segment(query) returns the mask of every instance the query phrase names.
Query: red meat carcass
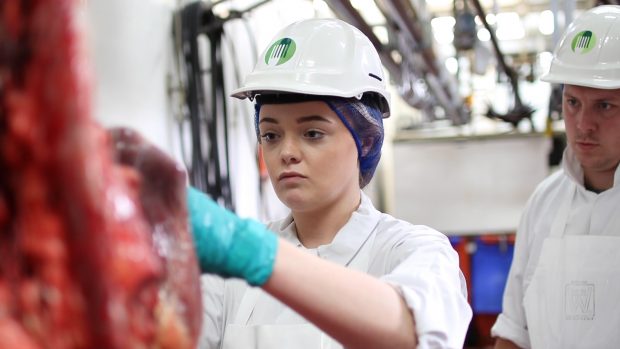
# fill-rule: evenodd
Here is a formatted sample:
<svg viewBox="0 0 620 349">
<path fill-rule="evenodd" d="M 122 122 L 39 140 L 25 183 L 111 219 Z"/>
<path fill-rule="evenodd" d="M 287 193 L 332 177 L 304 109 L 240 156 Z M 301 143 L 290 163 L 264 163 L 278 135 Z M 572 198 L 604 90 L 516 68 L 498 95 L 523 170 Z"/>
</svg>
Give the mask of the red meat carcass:
<svg viewBox="0 0 620 349">
<path fill-rule="evenodd" d="M 91 119 L 89 70 L 76 13 L 81 0 L 0 0 L 0 348 L 106 348 L 194 348 L 199 331 L 202 307 L 200 301 L 199 272 L 187 223 L 185 200 L 185 175 L 171 160 L 128 130 L 105 131 Z M 130 147 L 114 149 L 119 142 Z"/>
</svg>

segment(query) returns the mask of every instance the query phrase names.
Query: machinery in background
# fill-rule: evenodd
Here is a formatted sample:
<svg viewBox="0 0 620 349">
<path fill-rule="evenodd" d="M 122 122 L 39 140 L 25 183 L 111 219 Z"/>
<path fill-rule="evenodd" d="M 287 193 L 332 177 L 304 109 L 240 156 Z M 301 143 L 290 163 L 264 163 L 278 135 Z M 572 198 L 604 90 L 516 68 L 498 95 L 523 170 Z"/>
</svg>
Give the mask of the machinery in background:
<svg viewBox="0 0 620 349">
<path fill-rule="evenodd" d="M 177 41 L 178 61 L 183 71 L 178 74 L 182 76 L 186 110 L 179 123 L 180 132 L 183 133 L 183 120 L 189 120 L 190 155 L 185 152 L 186 147 L 182 146 L 184 159 L 189 172 L 189 178 L 192 185 L 211 195 L 214 199 L 228 208 L 232 208 L 232 197 L 230 187 L 228 149 L 227 117 L 221 50 L 221 40 L 223 33 L 223 20 L 213 14 L 208 3 L 194 2 L 184 7 L 175 15 L 174 36 Z M 206 51 L 200 41 L 208 44 Z M 185 139 L 182 133 L 181 140 Z"/>
<path fill-rule="evenodd" d="M 489 106 L 486 116 L 493 119 L 498 119 L 509 123 L 516 128 L 519 123 L 524 119 L 528 120 L 531 126 L 533 132 L 535 129 L 532 119 L 532 115 L 535 110 L 530 106 L 524 103 L 521 98 L 519 90 L 518 77 L 516 71 L 506 63 L 504 56 L 501 50 L 494 30 L 487 21 L 485 12 L 481 5 L 479 0 L 472 0 L 478 14 L 478 16 L 489 33 L 496 58 L 503 73 L 508 77 L 512 90 L 514 98 L 514 103 L 513 108 L 503 115 L 495 111 L 492 106 Z"/>
<path fill-rule="evenodd" d="M 189 178 L 192 185 L 207 193 L 215 200 L 229 209 L 234 209 L 231 181 L 229 142 L 229 120 L 225 79 L 225 67 L 222 53 L 225 36 L 224 25 L 227 21 L 241 18 L 243 14 L 267 2 L 261 1 L 242 11 L 230 11 L 226 17 L 219 16 L 212 10 L 219 2 L 196 1 L 188 4 L 178 10 L 174 17 L 173 34 L 178 77 L 180 81 L 180 98 L 177 118 L 184 161 L 189 173 Z M 236 74 L 235 78 L 239 85 L 241 77 Z M 188 140 L 189 148 L 185 145 Z"/>
<path fill-rule="evenodd" d="M 386 44 L 382 43 L 357 9 L 352 6 L 350 1 L 334 0 L 328 0 L 327 2 L 337 16 L 360 29 L 371 41 L 375 45 L 388 72 L 400 95 L 408 104 L 422 112 L 428 122 L 440 119 L 449 120 L 452 125 L 457 126 L 467 124 L 471 119 L 471 113 L 463 98 L 459 95 L 457 82 L 453 75 L 448 73 L 444 65 L 437 57 L 433 48 L 431 33 L 429 29 L 430 21 L 423 8 L 417 7 L 410 1 L 404 0 L 376 0 L 377 7 L 386 19 L 386 25 L 390 42 Z"/>
</svg>

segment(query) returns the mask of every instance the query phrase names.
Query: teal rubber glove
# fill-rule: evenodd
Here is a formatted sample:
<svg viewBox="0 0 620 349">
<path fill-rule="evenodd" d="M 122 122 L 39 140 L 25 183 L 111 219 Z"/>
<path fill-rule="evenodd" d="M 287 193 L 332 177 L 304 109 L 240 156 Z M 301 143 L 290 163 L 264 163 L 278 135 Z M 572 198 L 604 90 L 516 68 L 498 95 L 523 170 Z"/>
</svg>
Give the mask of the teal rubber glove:
<svg viewBox="0 0 620 349">
<path fill-rule="evenodd" d="M 262 224 L 252 219 L 243 219 L 231 212 L 220 206 L 205 194 L 192 187 L 188 187 L 187 191 L 188 211 L 198 259 L 202 273 L 214 273 L 224 277 L 236 277 L 245 279 L 250 285 L 261 286 L 267 281 L 273 270 L 278 244 L 277 236 Z"/>
</svg>

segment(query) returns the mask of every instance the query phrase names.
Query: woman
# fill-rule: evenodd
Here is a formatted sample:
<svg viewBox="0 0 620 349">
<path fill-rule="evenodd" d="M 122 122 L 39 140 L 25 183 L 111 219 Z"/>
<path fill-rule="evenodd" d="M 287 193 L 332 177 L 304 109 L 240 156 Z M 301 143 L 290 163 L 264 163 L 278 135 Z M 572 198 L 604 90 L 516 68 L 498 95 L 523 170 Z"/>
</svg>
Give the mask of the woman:
<svg viewBox="0 0 620 349">
<path fill-rule="evenodd" d="M 222 209 L 196 190 L 189 189 L 188 198 L 192 225 L 202 271 L 234 279 L 210 275 L 203 278 L 205 316 L 201 348 L 408 348 L 461 348 L 472 312 L 467 302 L 465 282 L 458 265 L 458 257 L 445 236 L 431 228 L 413 225 L 377 211 L 361 189 L 371 180 L 379 159 L 384 133 L 382 119 L 390 115 L 389 98 L 378 53 L 367 38 L 357 29 L 337 19 L 312 19 L 295 23 L 283 29 L 272 42 L 242 88 L 233 93 L 234 97 L 255 99 L 257 133 L 271 180 L 279 199 L 291 209 L 291 215 L 266 227 L 251 220 L 243 220 Z"/>
</svg>

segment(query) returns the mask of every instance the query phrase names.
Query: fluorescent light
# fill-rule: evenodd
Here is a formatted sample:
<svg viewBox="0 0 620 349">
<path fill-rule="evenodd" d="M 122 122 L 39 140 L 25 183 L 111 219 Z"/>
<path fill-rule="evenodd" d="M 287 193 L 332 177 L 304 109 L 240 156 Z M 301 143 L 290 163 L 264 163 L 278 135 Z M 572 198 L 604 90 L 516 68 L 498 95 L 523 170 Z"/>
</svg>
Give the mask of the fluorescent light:
<svg viewBox="0 0 620 349">
<path fill-rule="evenodd" d="M 434 30 L 453 30 L 455 23 L 455 18 L 451 16 L 444 16 L 440 17 L 436 17 L 432 19 L 431 20 L 431 25 Z"/>
<path fill-rule="evenodd" d="M 516 40 L 524 38 L 525 34 L 525 31 L 519 15 L 515 12 L 507 12 L 503 13 L 499 13 L 497 16 L 497 28 L 496 35 L 499 40 Z"/>
<path fill-rule="evenodd" d="M 449 44 L 453 42 L 454 36 L 454 29 L 455 21 L 454 17 L 450 16 L 445 16 L 441 17 L 438 17 L 431 19 L 431 25 L 434 37 L 436 41 L 440 44 Z"/>
<path fill-rule="evenodd" d="M 456 58 L 454 57 L 448 57 L 445 61 L 445 66 L 448 72 L 454 75 L 455 74 L 457 73 L 458 69 L 458 62 Z"/>
<path fill-rule="evenodd" d="M 374 25 L 387 23 L 382 13 L 378 8 L 373 0 L 350 0 L 351 6 L 358 10 L 358 11 L 370 26 Z"/>
<path fill-rule="evenodd" d="M 541 34 L 545 35 L 549 35 L 553 34 L 554 30 L 554 17 L 552 11 L 548 10 L 545 10 L 540 13 L 539 23 L 539 27 L 538 28 Z"/>
<path fill-rule="evenodd" d="M 390 53 L 391 56 L 394 61 L 398 64 L 402 63 L 402 55 L 396 50 L 392 50 Z"/>
<path fill-rule="evenodd" d="M 538 56 L 538 63 L 541 68 L 541 71 L 546 73 L 547 72 L 548 72 L 553 58 L 553 54 L 551 52 L 545 51 L 541 52 Z"/>
<path fill-rule="evenodd" d="M 313 5 L 315 9 L 319 12 L 324 13 L 330 10 L 330 9 L 327 3 L 323 0 L 313 0 Z"/>
<path fill-rule="evenodd" d="M 495 24 L 497 20 L 495 14 L 491 13 L 490 13 L 486 15 L 486 20 L 489 25 L 493 25 Z"/>
<path fill-rule="evenodd" d="M 485 42 L 490 40 L 491 36 L 490 37 L 490 33 L 486 28 L 482 28 L 477 31 L 477 36 L 480 41 Z"/>
<path fill-rule="evenodd" d="M 384 44 L 388 44 L 389 42 L 389 36 L 387 28 L 384 26 L 375 26 L 371 28 L 373 32 L 380 42 Z"/>
</svg>

